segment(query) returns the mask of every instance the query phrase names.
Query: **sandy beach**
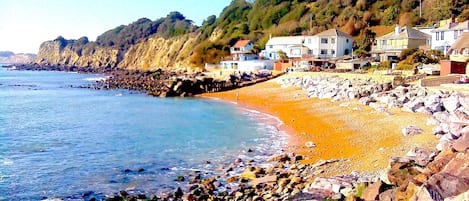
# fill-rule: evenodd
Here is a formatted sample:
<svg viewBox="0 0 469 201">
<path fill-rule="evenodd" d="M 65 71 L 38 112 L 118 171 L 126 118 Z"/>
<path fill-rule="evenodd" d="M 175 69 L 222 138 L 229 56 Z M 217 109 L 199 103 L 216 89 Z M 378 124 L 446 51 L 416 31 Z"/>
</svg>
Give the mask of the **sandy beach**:
<svg viewBox="0 0 469 201">
<path fill-rule="evenodd" d="M 432 133 L 432 127 L 425 125 L 428 115 L 391 110 L 387 113 L 378 113 L 370 107 L 362 105 L 356 100 L 350 101 L 332 102 L 328 99 L 322 100 L 307 97 L 306 91 L 299 88 L 282 88 L 276 81 L 280 77 L 269 81 L 251 86 L 224 92 L 204 94 L 200 97 L 218 98 L 226 101 L 237 102 L 239 106 L 264 112 L 278 117 L 283 123 L 280 129 L 287 131 L 290 137 L 285 151 L 301 154 L 307 158 L 302 163 L 314 163 L 320 160 L 341 159 L 340 163 L 335 163 L 325 171 L 323 175 L 347 174 L 355 170 L 362 172 L 376 171 L 386 167 L 391 156 L 403 156 L 413 147 L 419 147 L 434 148 L 438 141 Z M 421 135 L 407 136 L 402 135 L 402 128 L 412 125 L 420 127 L 424 131 Z M 316 147 L 307 147 L 306 143 L 315 143 Z"/>
</svg>

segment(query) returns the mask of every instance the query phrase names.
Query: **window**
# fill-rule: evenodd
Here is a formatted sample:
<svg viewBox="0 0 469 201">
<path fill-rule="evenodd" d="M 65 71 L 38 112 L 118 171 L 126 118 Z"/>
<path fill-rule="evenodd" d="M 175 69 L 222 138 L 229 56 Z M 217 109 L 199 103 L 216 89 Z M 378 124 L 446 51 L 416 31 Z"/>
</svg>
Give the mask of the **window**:
<svg viewBox="0 0 469 201">
<path fill-rule="evenodd" d="M 297 56 L 301 56 L 301 49 L 292 49 L 291 53 L 293 54 L 291 55 Z"/>
<path fill-rule="evenodd" d="M 323 44 L 327 44 L 328 43 L 328 39 L 326 38 L 321 38 L 321 43 Z"/>
<path fill-rule="evenodd" d="M 441 40 L 444 40 L 444 32 L 441 32 L 440 35 Z"/>
<path fill-rule="evenodd" d="M 331 43 L 334 44 L 335 44 L 335 38 L 331 38 Z"/>
<path fill-rule="evenodd" d="M 269 48 L 272 49 L 273 47 L 273 45 L 269 45 Z"/>
<path fill-rule="evenodd" d="M 454 39 L 457 39 L 458 37 L 458 30 L 454 30 Z"/>
<path fill-rule="evenodd" d="M 334 55 L 335 55 L 335 50 L 333 49 L 331 49 L 331 54 Z"/>
<path fill-rule="evenodd" d="M 346 39 L 346 43 L 349 43 L 349 39 Z"/>
<path fill-rule="evenodd" d="M 327 50 L 325 49 L 321 49 L 320 52 L 321 55 L 323 55 L 327 54 Z"/>
<path fill-rule="evenodd" d="M 436 32 L 436 39 L 438 42 L 439 38 L 439 32 Z"/>
</svg>

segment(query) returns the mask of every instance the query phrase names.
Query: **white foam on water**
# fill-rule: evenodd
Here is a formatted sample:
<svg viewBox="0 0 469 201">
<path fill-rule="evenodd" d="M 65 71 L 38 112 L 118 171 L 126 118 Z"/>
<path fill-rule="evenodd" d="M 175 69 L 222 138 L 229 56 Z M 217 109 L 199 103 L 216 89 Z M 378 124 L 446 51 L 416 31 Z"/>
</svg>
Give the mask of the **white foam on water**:
<svg viewBox="0 0 469 201">
<path fill-rule="evenodd" d="M 14 164 L 15 163 L 11 160 L 7 158 L 5 158 L 1 160 L 0 161 L 2 161 L 1 164 L 6 166 L 10 166 Z"/>
<path fill-rule="evenodd" d="M 85 78 L 82 80 L 89 81 L 103 81 L 109 78 L 109 76 L 105 76 L 101 77 L 97 77 Z"/>
</svg>

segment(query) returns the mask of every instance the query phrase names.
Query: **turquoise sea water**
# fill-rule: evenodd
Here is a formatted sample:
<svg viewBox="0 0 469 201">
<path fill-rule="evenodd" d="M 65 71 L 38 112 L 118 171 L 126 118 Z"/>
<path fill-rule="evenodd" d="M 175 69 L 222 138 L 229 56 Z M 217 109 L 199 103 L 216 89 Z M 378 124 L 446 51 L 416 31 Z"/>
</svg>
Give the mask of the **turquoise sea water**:
<svg viewBox="0 0 469 201">
<path fill-rule="evenodd" d="M 264 123 L 276 120 L 270 116 L 236 107 L 236 105 L 213 100 L 194 98 L 154 98 L 141 93 L 122 90 L 114 90 L 106 91 L 71 87 L 92 85 L 93 79 L 103 76 L 62 72 L 28 71 L 9 71 L 0 67 L 0 200 L 39 200 L 47 198 L 79 198 L 84 195 L 91 194 L 101 196 L 112 194 L 129 188 L 138 193 L 152 194 L 181 185 L 173 180 L 179 175 L 195 170 L 217 175 L 216 169 L 225 166 L 237 158 L 251 158 L 257 161 L 262 161 L 271 154 L 280 151 L 286 134 L 278 131 L 277 125 Z M 247 149 L 253 149 L 254 153 L 247 153 Z"/>
</svg>

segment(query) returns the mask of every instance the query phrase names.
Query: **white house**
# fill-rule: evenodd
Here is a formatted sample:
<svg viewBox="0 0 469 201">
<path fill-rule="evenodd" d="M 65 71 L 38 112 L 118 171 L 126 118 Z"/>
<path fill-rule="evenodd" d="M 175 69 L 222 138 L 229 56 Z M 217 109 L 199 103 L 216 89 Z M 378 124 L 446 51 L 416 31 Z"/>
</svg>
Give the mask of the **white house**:
<svg viewBox="0 0 469 201">
<path fill-rule="evenodd" d="M 230 53 L 233 59 L 229 60 L 221 61 L 219 65 L 214 65 L 221 70 L 235 71 L 244 72 L 256 72 L 262 70 L 273 70 L 274 63 L 270 60 L 259 60 L 257 55 L 251 53 L 251 51 L 254 45 L 251 40 L 238 40 L 230 49 Z M 211 65 L 206 64 L 206 69 Z"/>
<path fill-rule="evenodd" d="M 308 51 L 303 46 L 304 38 L 306 37 L 302 36 L 286 36 L 284 37 L 271 37 L 265 46 L 265 50 L 261 51 L 261 54 L 264 58 L 272 60 L 278 60 L 280 57 L 279 53 L 280 51 L 285 53 L 288 58 L 301 58 L 302 54 Z"/>
<path fill-rule="evenodd" d="M 439 27 L 432 31 L 432 41 L 431 43 L 432 49 L 435 49 L 443 51 L 445 55 L 447 54 L 448 50 L 451 46 L 458 38 L 464 32 L 469 32 L 469 20 L 467 20 L 463 22 L 458 23 L 453 21 L 445 25 Z"/>
<path fill-rule="evenodd" d="M 222 70 L 229 70 L 243 72 L 255 72 L 263 70 L 273 70 L 274 64 L 275 63 L 271 60 L 246 60 L 242 61 L 221 61 L 220 64 Z"/>
<path fill-rule="evenodd" d="M 309 48 L 312 50 L 312 56 L 318 58 L 334 58 L 350 54 L 352 53 L 353 43 L 353 37 L 350 35 L 336 29 L 330 29 L 317 34 L 316 33 L 317 42 L 312 44 L 314 45 Z"/>
<path fill-rule="evenodd" d="M 313 36 L 296 36 L 272 37 L 266 44 L 265 49 L 261 53 L 262 56 L 267 59 L 275 60 L 279 59 L 279 51 L 284 52 L 288 58 L 301 58 L 305 57 L 326 58 L 333 58 L 351 54 L 352 50 L 353 40 L 352 36 L 349 35 L 336 29 L 329 29 L 329 30 L 319 33 Z"/>
</svg>

